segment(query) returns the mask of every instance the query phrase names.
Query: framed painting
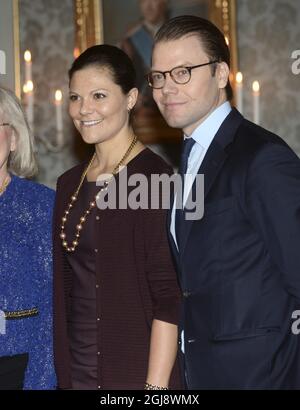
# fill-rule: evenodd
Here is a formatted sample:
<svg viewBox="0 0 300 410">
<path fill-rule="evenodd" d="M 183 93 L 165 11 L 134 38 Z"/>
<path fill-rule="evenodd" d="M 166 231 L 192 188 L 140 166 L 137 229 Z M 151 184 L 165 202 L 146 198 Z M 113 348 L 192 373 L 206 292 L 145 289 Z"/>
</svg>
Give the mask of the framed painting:
<svg viewBox="0 0 300 410">
<path fill-rule="evenodd" d="M 130 55 L 136 68 L 138 85 L 140 92 L 139 100 L 134 112 L 134 128 L 140 139 L 146 144 L 177 143 L 181 137 L 181 131 L 169 128 L 155 106 L 151 93 L 144 76 L 149 69 L 152 45 L 152 40 L 143 38 L 140 28 L 146 25 L 147 30 L 153 38 L 160 25 L 169 18 L 184 14 L 197 15 L 210 19 L 222 30 L 230 46 L 232 58 L 231 77 L 231 82 L 234 86 L 233 80 L 237 71 L 238 64 L 236 30 L 236 0 L 108 0 L 75 0 L 75 22 L 76 42 L 75 55 L 79 54 L 92 45 L 105 43 L 119 46 Z"/>
</svg>

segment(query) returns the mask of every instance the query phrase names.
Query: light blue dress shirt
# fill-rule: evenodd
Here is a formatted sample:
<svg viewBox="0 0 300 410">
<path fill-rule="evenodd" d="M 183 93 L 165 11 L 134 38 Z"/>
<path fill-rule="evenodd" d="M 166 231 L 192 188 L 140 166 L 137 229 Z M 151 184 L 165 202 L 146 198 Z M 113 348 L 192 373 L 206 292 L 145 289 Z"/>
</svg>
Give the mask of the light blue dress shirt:
<svg viewBox="0 0 300 410">
<path fill-rule="evenodd" d="M 189 156 L 188 160 L 187 175 L 185 181 L 183 193 L 183 203 L 186 204 L 186 202 L 196 176 L 208 149 L 212 141 L 223 122 L 232 109 L 230 103 L 226 101 L 209 115 L 209 117 L 194 130 L 190 137 L 185 135 L 183 139 L 189 138 L 193 138 L 196 142 L 193 147 Z M 178 249 L 175 230 L 176 196 L 175 194 L 172 211 L 170 231 L 173 237 L 175 243 Z"/>
</svg>

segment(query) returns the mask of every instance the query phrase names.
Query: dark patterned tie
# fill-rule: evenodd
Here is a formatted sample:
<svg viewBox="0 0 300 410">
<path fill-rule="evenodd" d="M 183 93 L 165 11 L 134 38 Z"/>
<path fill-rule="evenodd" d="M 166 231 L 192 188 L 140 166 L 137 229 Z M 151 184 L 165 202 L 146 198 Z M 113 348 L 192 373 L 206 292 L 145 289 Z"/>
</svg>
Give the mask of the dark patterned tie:
<svg viewBox="0 0 300 410">
<path fill-rule="evenodd" d="M 182 149 L 180 164 L 178 173 L 181 175 L 183 183 L 182 184 L 182 199 L 181 204 L 183 204 L 184 182 L 184 177 L 186 173 L 188 165 L 188 158 L 193 146 L 195 142 L 196 141 L 192 138 L 187 138 L 184 140 L 183 147 L 183 151 Z M 183 209 L 176 209 L 175 228 L 177 244 L 178 244 L 178 248 L 180 249 L 180 244 L 182 236 L 182 231 L 184 219 L 184 213 Z"/>
</svg>

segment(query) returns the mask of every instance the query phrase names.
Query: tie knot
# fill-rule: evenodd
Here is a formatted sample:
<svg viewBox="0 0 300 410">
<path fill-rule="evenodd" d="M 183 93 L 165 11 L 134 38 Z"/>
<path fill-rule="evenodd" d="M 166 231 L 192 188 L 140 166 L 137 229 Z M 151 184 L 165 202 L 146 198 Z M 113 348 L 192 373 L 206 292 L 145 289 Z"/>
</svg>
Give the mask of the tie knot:
<svg viewBox="0 0 300 410">
<path fill-rule="evenodd" d="M 195 142 L 196 141 L 192 138 L 186 138 L 184 141 L 182 155 L 183 157 L 188 158 L 189 155 Z"/>
</svg>

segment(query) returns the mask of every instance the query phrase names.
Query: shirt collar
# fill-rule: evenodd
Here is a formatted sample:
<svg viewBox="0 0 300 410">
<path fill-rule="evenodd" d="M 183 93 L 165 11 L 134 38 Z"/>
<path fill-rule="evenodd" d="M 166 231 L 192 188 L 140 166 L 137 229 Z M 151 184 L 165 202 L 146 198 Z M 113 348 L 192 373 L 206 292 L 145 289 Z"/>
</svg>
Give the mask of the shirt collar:
<svg viewBox="0 0 300 410">
<path fill-rule="evenodd" d="M 199 125 L 193 132 L 190 137 L 192 138 L 206 150 L 208 149 L 214 137 L 219 129 L 221 125 L 232 109 L 230 103 L 227 101 L 221 105 L 217 108 L 206 118 L 204 122 Z M 185 134 L 184 139 L 188 138 Z"/>
</svg>

